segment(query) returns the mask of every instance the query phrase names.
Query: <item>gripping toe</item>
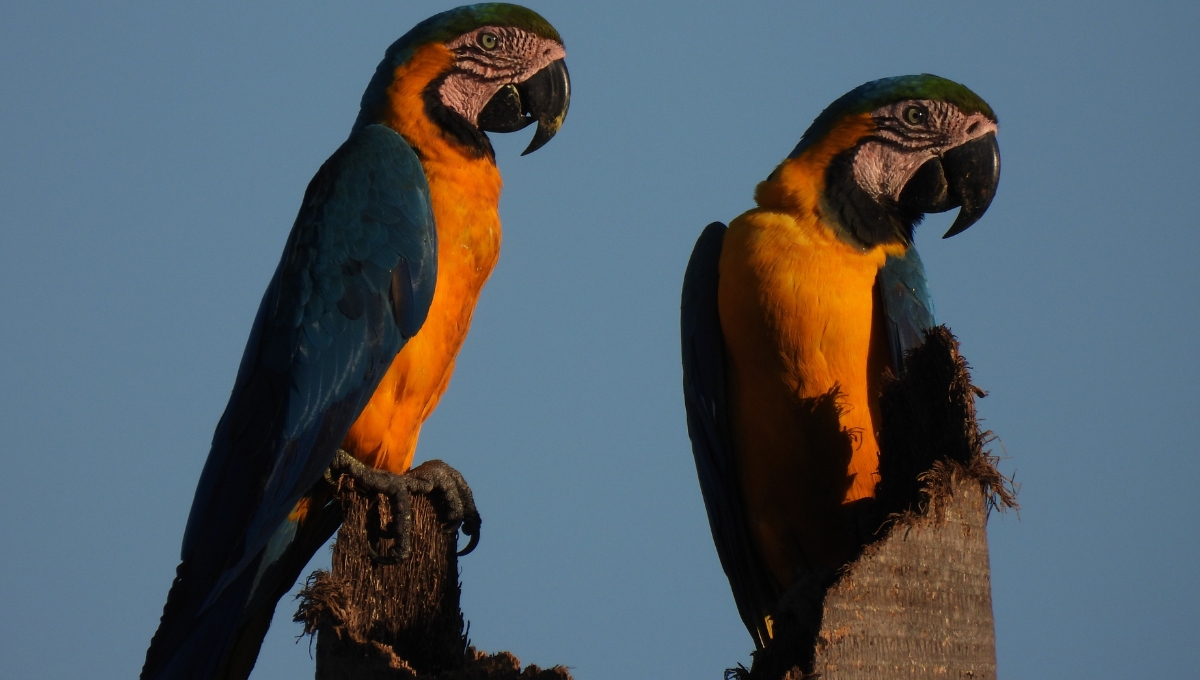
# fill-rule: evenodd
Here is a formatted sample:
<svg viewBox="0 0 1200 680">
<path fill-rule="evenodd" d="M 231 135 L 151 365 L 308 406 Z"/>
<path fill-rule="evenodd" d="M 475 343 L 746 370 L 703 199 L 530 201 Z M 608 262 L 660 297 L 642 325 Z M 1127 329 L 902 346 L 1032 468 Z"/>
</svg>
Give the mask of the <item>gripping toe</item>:
<svg viewBox="0 0 1200 680">
<path fill-rule="evenodd" d="M 374 546 L 368 546 L 373 559 L 380 564 L 393 564 L 408 558 L 412 549 L 412 526 L 413 522 L 410 494 L 439 495 L 445 503 L 447 529 L 452 532 L 460 530 L 469 537 L 468 545 L 456 554 L 460 556 L 470 553 L 479 543 L 481 520 L 470 489 L 465 480 L 459 472 L 440 460 L 430 460 L 400 475 L 368 467 L 343 450 L 339 450 L 330 469 L 331 476 L 336 473 L 350 475 L 361 488 L 382 494 L 390 500 L 393 512 L 389 527 L 395 542 L 391 550 L 377 551 Z"/>
<path fill-rule="evenodd" d="M 459 472 L 440 460 L 430 460 L 411 470 L 408 474 L 426 480 L 441 493 L 448 511 L 447 520 L 452 530 L 460 530 L 469 537 L 468 545 L 456 554 L 462 556 L 471 553 L 479 543 L 481 524 L 481 518 L 476 507 L 473 495 L 465 480 Z"/>
</svg>

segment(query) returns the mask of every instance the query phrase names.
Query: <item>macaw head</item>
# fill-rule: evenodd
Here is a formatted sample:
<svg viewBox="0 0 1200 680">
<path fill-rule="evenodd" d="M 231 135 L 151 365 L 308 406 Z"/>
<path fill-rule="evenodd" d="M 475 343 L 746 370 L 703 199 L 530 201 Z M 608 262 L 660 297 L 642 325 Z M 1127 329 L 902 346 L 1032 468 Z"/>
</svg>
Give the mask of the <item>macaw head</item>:
<svg viewBox="0 0 1200 680">
<path fill-rule="evenodd" d="M 890 243 L 911 244 L 914 228 L 926 214 L 960 208 L 958 216 L 943 238 L 960 233 L 976 222 L 991 204 L 999 181 L 1000 159 L 996 139 L 997 119 L 989 105 L 965 86 L 937 76 L 925 74 L 881 79 L 864 84 L 836 100 L 816 118 L 784 165 L 795 161 L 819 176 L 816 210 L 846 240 L 862 249 Z"/>
<path fill-rule="evenodd" d="M 423 118 L 439 128 L 439 132 L 476 156 L 493 154 L 485 132 L 512 132 L 537 122 L 537 129 L 523 156 L 541 147 L 554 136 L 563 123 L 569 106 L 570 86 L 562 40 L 555 28 L 533 10 L 507 3 L 484 3 L 451 9 L 422 21 L 389 47 L 363 97 L 356 128 L 375 123 L 389 124 L 402 132 L 415 130 L 416 119 Z"/>
</svg>

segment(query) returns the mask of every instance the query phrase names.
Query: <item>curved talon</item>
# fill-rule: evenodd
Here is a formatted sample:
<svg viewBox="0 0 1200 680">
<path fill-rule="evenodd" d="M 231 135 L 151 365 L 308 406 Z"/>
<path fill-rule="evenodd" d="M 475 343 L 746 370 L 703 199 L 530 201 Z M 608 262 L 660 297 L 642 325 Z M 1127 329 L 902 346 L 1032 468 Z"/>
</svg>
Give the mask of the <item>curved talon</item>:
<svg viewBox="0 0 1200 680">
<path fill-rule="evenodd" d="M 431 486 L 441 491 L 448 507 L 447 521 L 452 531 L 456 532 L 461 529 L 462 533 L 470 537 L 468 545 L 455 554 L 461 556 L 468 554 L 476 548 L 480 539 L 481 518 L 476 507 L 471 490 L 460 473 L 442 461 L 434 459 L 426 462 L 411 470 L 408 474 L 427 481 Z"/>
<path fill-rule="evenodd" d="M 456 555 L 461 557 L 470 553 L 476 548 L 479 542 L 480 538 L 478 530 L 472 534 L 466 534 L 471 537 L 468 543 L 462 550 L 456 552 Z"/>
<path fill-rule="evenodd" d="M 392 494 L 386 494 L 393 503 L 393 516 L 388 528 L 392 529 L 394 544 L 390 550 L 386 561 L 376 560 L 377 562 L 385 564 L 395 564 L 408 558 L 412 551 L 412 532 L 413 516 L 409 494 L 413 489 L 408 489 Z"/>
<path fill-rule="evenodd" d="M 375 531 L 368 531 L 365 546 L 371 561 L 377 564 L 392 565 L 401 562 L 411 554 L 411 514 L 410 503 L 406 493 L 391 495 L 384 493 L 385 500 L 392 505 L 390 509 L 391 519 L 384 527 Z M 375 543 L 386 538 L 393 539 L 393 546 L 383 551 L 377 549 Z"/>
<path fill-rule="evenodd" d="M 371 560 L 376 564 L 390 565 L 398 563 L 400 558 L 394 554 L 394 549 L 389 551 L 388 555 L 381 554 L 377 551 L 369 539 L 366 543 L 366 549 Z"/>
</svg>

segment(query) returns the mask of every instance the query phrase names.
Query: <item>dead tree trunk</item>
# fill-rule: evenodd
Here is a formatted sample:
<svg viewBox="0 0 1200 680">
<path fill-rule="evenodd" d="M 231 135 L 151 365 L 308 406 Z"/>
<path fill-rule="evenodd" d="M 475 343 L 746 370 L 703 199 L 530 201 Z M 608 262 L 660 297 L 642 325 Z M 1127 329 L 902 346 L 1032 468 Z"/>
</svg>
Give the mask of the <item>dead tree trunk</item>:
<svg viewBox="0 0 1200 680">
<path fill-rule="evenodd" d="M 378 493 L 356 490 L 353 477 L 345 475 L 334 481 L 345 518 L 335 543 L 331 571 L 315 571 L 302 594 L 302 602 L 296 617 L 308 633 L 316 635 L 316 680 L 511 680 L 570 680 L 566 668 L 556 667 L 544 670 L 532 665 L 522 669 L 516 657 L 506 651 L 492 655 L 476 651 L 466 639 L 460 601 L 457 559 L 457 530 L 449 531 L 441 519 L 445 513 L 436 500 L 417 493 L 410 497 L 413 515 L 412 555 L 397 564 L 382 564 L 373 553 L 384 554 L 392 540 L 379 537 L 389 522 L 389 505 Z"/>
<path fill-rule="evenodd" d="M 954 337 L 944 327 L 929 331 L 924 345 L 907 356 L 904 376 L 886 387 L 880 404 L 884 419 L 881 437 L 880 482 L 877 488 L 880 527 L 873 541 L 831 579 L 800 579 L 782 599 L 775 638 L 755 656 L 751 670 L 737 669 L 729 674 L 760 680 L 795 680 L 818 677 L 822 680 L 893 680 L 924 678 L 995 679 L 996 665 L 986 524 L 989 509 L 1015 507 L 1013 492 L 983 448 L 991 434 L 980 431 L 975 417 L 974 398 L 985 394 L 973 386 Z"/>
</svg>

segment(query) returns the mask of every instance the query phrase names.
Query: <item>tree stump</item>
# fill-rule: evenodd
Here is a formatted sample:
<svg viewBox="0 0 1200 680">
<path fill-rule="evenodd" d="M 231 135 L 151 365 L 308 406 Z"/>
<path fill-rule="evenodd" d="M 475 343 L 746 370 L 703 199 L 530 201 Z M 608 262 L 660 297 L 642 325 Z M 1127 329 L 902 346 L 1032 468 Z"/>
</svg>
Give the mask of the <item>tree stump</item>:
<svg viewBox="0 0 1200 680">
<path fill-rule="evenodd" d="M 317 571 L 309 577 L 295 620 L 304 623 L 306 633 L 316 635 L 316 680 L 482 680 L 487 679 L 570 680 L 566 669 L 558 666 L 544 670 L 532 665 L 522 669 L 516 657 L 506 651 L 492 655 L 476 651 L 467 641 L 461 609 L 457 559 L 457 527 L 447 527 L 440 517 L 446 516 L 437 496 L 412 495 L 412 555 L 397 564 L 381 563 L 373 554 L 372 544 L 383 554 L 393 542 L 380 536 L 390 521 L 388 503 L 377 493 L 357 490 L 352 476 L 342 475 L 334 481 L 345 518 L 334 546 L 331 572 Z"/>
<path fill-rule="evenodd" d="M 986 394 L 971 384 L 968 367 L 951 332 L 941 326 L 928 332 L 925 343 L 906 357 L 904 375 L 885 386 L 881 401 L 883 421 L 876 514 L 880 528 L 858 556 L 835 574 L 800 579 L 781 599 L 774 638 L 755 654 L 752 669 L 731 669 L 726 676 L 771 680 L 895 680 L 937 677 L 985 680 L 997 677 L 986 522 L 990 510 L 1016 507 L 1014 492 L 984 448 L 991 435 L 978 429 L 973 400 Z"/>
<path fill-rule="evenodd" d="M 957 678 L 981 680 L 996 678 L 996 662 L 986 530 L 987 506 L 976 479 L 954 472 L 948 486 L 949 498 L 942 498 L 941 519 L 923 515 L 894 525 L 884 540 L 869 547 L 829 591 L 824 600 L 824 616 L 817 642 L 812 674 L 823 679 L 854 680 L 920 678 Z"/>
</svg>

